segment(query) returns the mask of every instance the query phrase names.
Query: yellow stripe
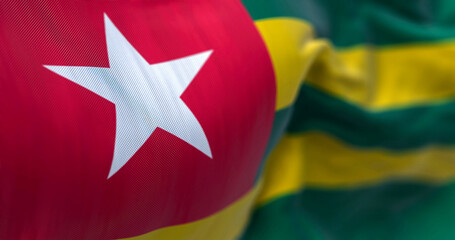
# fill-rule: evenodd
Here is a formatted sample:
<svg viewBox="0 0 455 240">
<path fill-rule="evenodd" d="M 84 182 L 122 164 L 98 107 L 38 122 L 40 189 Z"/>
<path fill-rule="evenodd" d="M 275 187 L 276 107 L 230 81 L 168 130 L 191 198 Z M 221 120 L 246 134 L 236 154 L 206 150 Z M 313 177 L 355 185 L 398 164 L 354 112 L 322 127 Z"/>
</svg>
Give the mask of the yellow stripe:
<svg viewBox="0 0 455 240">
<path fill-rule="evenodd" d="M 418 104 L 436 101 L 444 100 L 455 95 L 455 42 L 405 45 L 390 47 L 376 48 L 365 46 L 356 47 L 348 50 L 338 51 L 337 56 L 337 63 L 329 63 L 324 60 L 316 61 L 308 74 L 307 78 L 309 83 L 322 89 L 361 106 L 376 109 L 389 108 L 398 106 Z M 356 74 L 350 76 L 343 73 L 340 68 Z"/>
<path fill-rule="evenodd" d="M 277 100 L 276 109 L 279 110 L 291 104 L 295 99 L 300 85 L 312 60 L 317 53 L 308 50 L 309 46 L 313 44 L 313 30 L 310 25 L 300 20 L 289 18 L 277 18 L 270 20 L 260 20 L 255 23 L 269 51 L 275 72 L 277 87 Z"/>
<path fill-rule="evenodd" d="M 291 18 L 272 18 L 255 22 L 264 40 L 271 56 L 277 79 L 277 110 L 287 106 L 294 101 L 300 84 L 304 78 L 312 85 L 348 101 L 367 108 L 379 109 L 418 104 L 436 101 L 442 101 L 455 95 L 455 42 L 448 42 L 409 44 L 390 47 L 360 46 L 336 51 L 326 40 L 313 40 L 313 31 L 310 25 L 303 20 Z"/>
<path fill-rule="evenodd" d="M 242 232 L 247 222 L 254 201 L 261 187 L 260 182 L 256 187 L 236 202 L 215 214 L 201 220 L 185 224 L 162 228 L 140 236 L 123 239 L 124 240 L 170 240 L 195 240 L 206 239 L 229 240 L 237 238 Z"/>
<path fill-rule="evenodd" d="M 408 152 L 392 152 L 379 149 L 360 149 L 345 144 L 323 133 L 308 133 L 300 135 L 286 135 L 268 160 L 265 172 L 263 189 L 258 197 L 257 204 L 261 205 L 277 197 L 298 191 L 305 186 L 309 186 L 321 188 L 341 188 L 373 185 L 387 180 L 404 178 L 429 183 L 441 183 L 453 179 L 455 175 L 455 150 L 450 147 L 432 146 Z"/>
<path fill-rule="evenodd" d="M 286 135 L 275 148 L 268 158 L 265 167 L 262 177 L 263 181 L 263 186 L 256 201 L 256 205 L 261 205 L 275 198 L 285 194 L 295 192 L 301 189 L 304 182 L 305 174 L 304 176 L 305 166 L 305 162 L 301 157 L 303 156 L 304 150 L 299 142 L 290 140 Z"/>
</svg>

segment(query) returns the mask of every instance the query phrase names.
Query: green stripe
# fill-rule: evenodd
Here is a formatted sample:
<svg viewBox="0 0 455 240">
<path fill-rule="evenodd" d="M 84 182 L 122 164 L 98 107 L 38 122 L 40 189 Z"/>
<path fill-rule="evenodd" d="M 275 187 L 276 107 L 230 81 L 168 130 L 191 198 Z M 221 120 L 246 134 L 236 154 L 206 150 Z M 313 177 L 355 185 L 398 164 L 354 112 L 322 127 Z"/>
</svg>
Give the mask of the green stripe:
<svg viewBox="0 0 455 240">
<path fill-rule="evenodd" d="M 443 186 L 436 186 L 407 183 L 390 183 L 379 186 L 354 190 L 324 190 L 308 189 L 300 193 L 279 198 L 256 210 L 253 215 L 249 226 L 242 240 L 303 239 L 309 240 L 318 239 L 347 239 L 351 240 L 378 239 L 422 240 L 435 239 L 455 239 L 455 184 Z"/>
<path fill-rule="evenodd" d="M 444 145 L 450 145 L 455 143 L 455 101 L 450 101 L 431 105 L 410 107 L 385 111 L 372 112 L 341 100 L 305 84 L 301 89 L 295 107 L 292 119 L 288 127 L 288 132 L 298 134 L 314 130 L 326 132 L 339 138 L 346 142 L 356 146 L 369 148 L 376 147 L 386 148 L 392 150 L 407 150 L 433 144 Z"/>
<path fill-rule="evenodd" d="M 292 115 L 293 108 L 291 107 L 287 107 L 276 112 L 275 114 L 274 121 L 270 137 L 267 146 L 266 151 L 257 172 L 255 183 L 258 181 L 261 175 L 267 158 L 282 136 L 285 131 L 288 124 Z"/>
<path fill-rule="evenodd" d="M 328 38 L 338 47 L 346 47 L 366 43 L 380 45 L 415 42 L 431 42 L 455 37 L 455 13 L 455 0 L 443 0 L 439 1 L 431 0 L 404 1 L 400 0 L 346 0 L 342 1 L 336 0 L 270 0 L 266 1 L 250 0 L 242 0 L 245 6 L 255 20 L 276 17 L 291 17 L 300 18 L 308 21 L 314 25 L 319 37 Z"/>
</svg>

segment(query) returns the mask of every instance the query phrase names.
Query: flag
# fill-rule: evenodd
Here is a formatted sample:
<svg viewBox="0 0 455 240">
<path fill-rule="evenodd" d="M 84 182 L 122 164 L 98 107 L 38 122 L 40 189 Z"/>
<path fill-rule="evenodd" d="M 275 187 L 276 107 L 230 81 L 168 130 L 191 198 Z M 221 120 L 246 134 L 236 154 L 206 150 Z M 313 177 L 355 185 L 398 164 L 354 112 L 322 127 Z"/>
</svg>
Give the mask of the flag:
<svg viewBox="0 0 455 240">
<path fill-rule="evenodd" d="M 96 1 L 9 1 L 0 3 L 0 229 L 0 239 L 12 240 L 189 239 L 450 239 L 454 236 L 453 211 L 455 165 L 453 120 L 455 115 L 453 100 L 455 94 L 453 13 L 455 5 L 447 1 L 420 1 L 416 3 L 385 0 L 290 0 Z"/>
</svg>

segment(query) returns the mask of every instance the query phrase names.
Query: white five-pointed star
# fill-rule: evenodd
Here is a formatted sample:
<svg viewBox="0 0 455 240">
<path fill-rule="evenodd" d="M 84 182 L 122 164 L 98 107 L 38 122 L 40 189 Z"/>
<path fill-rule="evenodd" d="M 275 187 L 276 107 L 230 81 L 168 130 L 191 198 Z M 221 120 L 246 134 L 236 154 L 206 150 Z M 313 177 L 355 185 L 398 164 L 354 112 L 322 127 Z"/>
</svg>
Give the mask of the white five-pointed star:
<svg viewBox="0 0 455 240">
<path fill-rule="evenodd" d="M 116 116 L 116 133 L 113 160 L 108 175 L 108 179 L 124 166 L 145 142 L 154 131 L 158 127 L 176 136 L 212 158 L 211 150 L 206 136 L 199 122 L 180 97 L 207 60 L 211 54 L 212 50 L 170 61 L 150 65 L 133 47 L 105 14 L 104 16 L 107 48 L 110 68 L 78 66 L 43 66 L 59 75 L 66 78 L 95 93 L 115 104 Z"/>
</svg>

